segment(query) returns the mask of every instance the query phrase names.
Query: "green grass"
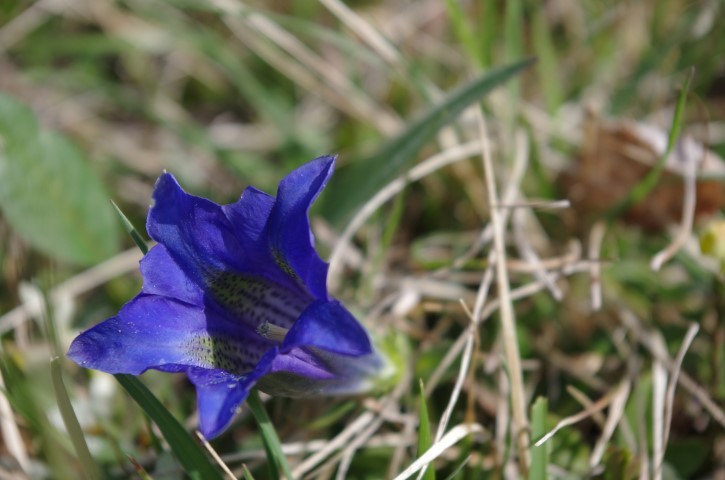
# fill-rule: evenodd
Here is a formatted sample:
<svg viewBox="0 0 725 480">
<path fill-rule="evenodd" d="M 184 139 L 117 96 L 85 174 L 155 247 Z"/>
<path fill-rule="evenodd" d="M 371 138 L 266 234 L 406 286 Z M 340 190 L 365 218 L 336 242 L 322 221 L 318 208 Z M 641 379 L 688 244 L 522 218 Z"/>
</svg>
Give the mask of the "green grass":
<svg viewBox="0 0 725 480">
<path fill-rule="evenodd" d="M 3 462 L 33 478 L 167 478 L 228 476 L 218 464 L 223 461 L 236 478 L 263 478 L 304 470 L 307 478 L 393 478 L 435 445 L 436 429 L 460 372 L 462 346 L 470 320 L 459 300 L 472 310 L 492 245 L 477 240 L 491 218 L 479 153 L 411 182 L 406 174 L 433 156 L 481 138 L 472 109 L 480 105 L 486 117 L 500 198 L 525 146 L 530 154 L 515 204 L 565 198 L 559 174 L 574 165 L 584 142 L 583 117 L 592 109 L 602 119 L 637 121 L 660 127 L 676 152 L 675 139 L 694 133 L 723 155 L 722 67 L 715 52 L 725 45 L 721 27 L 706 21 L 723 13 L 717 2 L 577 2 L 565 11 L 533 2 L 345 2 L 353 15 L 342 19 L 326 7 L 340 2 L 247 2 L 243 11 L 228 7 L 238 3 L 168 0 L 74 3 L 57 10 L 19 0 L 0 5 L 0 297 L 0 433 L 4 441 Z M 663 469 L 666 478 L 697 478 L 717 475 L 716 445 L 725 441 L 722 412 L 725 384 L 723 270 L 718 261 L 686 247 L 654 274 L 649 263 L 671 240 L 669 232 L 646 232 L 620 219 L 627 206 L 654 194 L 667 176 L 663 155 L 628 198 L 601 215 L 517 205 L 505 228 L 509 273 L 515 313 L 532 443 L 563 419 L 603 402 L 604 408 L 560 430 L 545 443 L 522 454 L 511 421 L 509 374 L 497 310 L 482 321 L 464 385 L 446 430 L 474 422 L 483 428 L 441 452 L 423 478 L 494 479 L 516 468 L 521 478 L 639 478 L 643 455 L 652 462 L 654 438 L 656 337 L 674 359 L 692 321 L 701 327 L 683 362 Z M 223 203 L 234 201 L 248 184 L 273 193 L 281 176 L 308 159 L 339 153 L 337 172 L 311 214 L 321 256 L 328 258 L 348 220 L 388 183 L 402 176 L 406 187 L 368 219 L 352 238 L 355 249 L 334 293 L 379 337 L 395 332 L 409 347 L 399 351 L 405 371 L 392 392 L 355 398 L 271 399 L 253 416 L 246 406 L 229 431 L 211 443 L 218 461 L 196 440 L 195 392 L 184 378 L 151 371 L 138 379 L 86 372 L 61 356 L 77 333 L 111 316 L 139 290 L 136 245 L 145 247 L 143 228 L 154 182 L 163 169 L 173 173 L 187 191 Z M 603 308 L 591 311 L 590 263 L 567 259 L 554 266 L 552 259 L 576 251 L 576 241 L 586 258 L 591 224 L 609 220 L 599 251 Z M 622 417 L 596 466 L 589 460 L 611 414 L 611 393 L 627 377 L 633 384 Z M 565 294 L 559 302 L 538 281 L 534 262 L 519 246 L 531 245 Z M 705 218 L 693 227 L 713 256 L 723 242 L 715 221 Z M 42 297 L 48 303 L 44 314 L 31 306 Z M 485 305 L 498 298 L 494 280 Z"/>
</svg>

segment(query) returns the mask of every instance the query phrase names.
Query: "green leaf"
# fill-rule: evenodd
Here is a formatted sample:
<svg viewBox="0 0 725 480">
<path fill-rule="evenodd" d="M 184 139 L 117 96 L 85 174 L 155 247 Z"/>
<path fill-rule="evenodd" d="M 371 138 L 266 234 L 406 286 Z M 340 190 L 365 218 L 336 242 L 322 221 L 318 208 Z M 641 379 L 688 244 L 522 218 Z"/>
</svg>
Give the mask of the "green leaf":
<svg viewBox="0 0 725 480">
<path fill-rule="evenodd" d="M 103 186 L 80 151 L 65 138 L 57 134 L 39 129 L 33 113 L 24 105 L 0 93 L 0 207 L 7 221 L 16 232 L 34 247 L 57 259 L 83 265 L 90 265 L 109 257 L 118 251 L 118 227 Z"/>
<path fill-rule="evenodd" d="M 528 59 L 517 63 L 485 72 L 482 76 L 450 93 L 441 103 L 432 107 L 419 118 L 409 123 L 408 127 L 402 134 L 385 145 L 381 150 L 371 157 L 355 162 L 346 168 L 342 168 L 330 183 L 322 206 L 324 215 L 334 223 L 339 224 L 346 220 L 348 216 L 373 196 L 376 191 L 395 178 L 404 170 L 415 157 L 422 147 L 430 141 L 440 129 L 452 121 L 467 107 L 495 88 L 511 78 L 533 63 L 535 59 Z"/>
<path fill-rule="evenodd" d="M 136 402 L 157 425 L 180 463 L 190 476 L 206 479 L 222 479 L 221 475 L 205 454 L 201 447 L 191 435 L 148 389 L 139 379 L 134 376 L 125 374 L 115 374 L 115 378 Z"/>
<path fill-rule="evenodd" d="M 531 467 L 529 473 L 529 480 L 547 480 L 548 454 L 548 446 L 546 443 L 537 447 L 532 445 L 547 433 L 546 426 L 546 419 L 548 412 L 548 400 L 543 397 L 538 397 L 535 402 L 532 409 L 532 428 Z"/>
<path fill-rule="evenodd" d="M 281 447 L 280 441 L 275 429 L 270 420 L 267 414 L 263 404 L 256 389 L 252 389 L 247 399 L 247 404 L 259 427 L 267 455 L 271 478 L 281 478 L 279 473 L 280 469 L 287 479 L 293 479 L 292 475 Z"/>
<path fill-rule="evenodd" d="M 432 440 L 429 417 L 427 407 L 425 396 L 425 390 L 423 380 L 420 380 L 419 417 L 418 442 L 417 449 L 417 457 L 419 457 L 429 449 L 432 445 Z M 435 480 L 435 470 L 430 464 L 426 469 L 422 478 L 425 480 Z"/>
</svg>

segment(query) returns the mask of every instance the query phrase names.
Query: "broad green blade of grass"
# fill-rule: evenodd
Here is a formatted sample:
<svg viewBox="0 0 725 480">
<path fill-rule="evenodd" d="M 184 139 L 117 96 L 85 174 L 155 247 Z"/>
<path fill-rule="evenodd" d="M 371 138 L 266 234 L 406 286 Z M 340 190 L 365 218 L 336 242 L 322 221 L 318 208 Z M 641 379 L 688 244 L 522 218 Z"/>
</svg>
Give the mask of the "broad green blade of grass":
<svg viewBox="0 0 725 480">
<path fill-rule="evenodd" d="M 221 475 L 208 458 L 201 447 L 192 436 L 149 390 L 139 379 L 131 375 L 123 374 L 116 374 L 115 377 L 121 385 L 151 418 L 159 428 L 181 465 L 190 476 L 206 479 L 222 479 Z"/>
<path fill-rule="evenodd" d="M 268 416 L 257 391 L 252 389 L 247 400 L 247 404 L 259 427 L 268 459 L 268 463 L 270 470 L 271 478 L 280 478 L 279 469 L 281 469 L 287 479 L 290 480 L 293 478 L 284 454 L 282 450 L 280 441 L 275 429 Z"/>
<path fill-rule="evenodd" d="M 535 442 L 547 433 L 546 426 L 546 419 L 548 412 L 548 400 L 543 397 L 538 397 L 534 403 L 532 410 L 532 436 L 531 459 L 531 466 L 529 472 L 529 480 L 547 480 L 548 452 L 548 446 L 546 443 L 538 447 L 534 446 Z"/>
<path fill-rule="evenodd" d="M 324 215 L 336 225 L 345 221 L 349 215 L 371 198 L 377 190 L 401 174 L 424 145 L 428 143 L 442 127 L 454 120 L 464 109 L 475 102 L 495 88 L 503 84 L 533 63 L 535 59 L 527 59 L 504 67 L 489 70 L 473 81 L 453 91 L 440 103 L 432 107 L 416 120 L 410 122 L 407 129 L 399 136 L 388 143 L 379 151 L 371 157 L 357 161 L 346 168 L 341 168 L 328 187 L 322 207 Z"/>
<path fill-rule="evenodd" d="M 419 426 L 418 433 L 417 456 L 418 458 L 432 446 L 432 438 L 425 394 L 425 390 L 422 378 L 419 385 L 420 386 L 419 403 Z M 435 470 L 430 464 L 426 469 L 422 479 L 425 480 L 435 480 Z"/>
<path fill-rule="evenodd" d="M 103 478 L 103 475 L 95 462 L 89 450 L 82 430 L 75 413 L 62 378 L 62 374 L 58 356 L 50 361 L 52 382 L 59 411 L 80 463 L 87 477 L 93 480 Z"/>
<path fill-rule="evenodd" d="M 33 112 L 22 103 L 4 94 L 0 94 L 0 137 L 2 141 L 0 152 L 0 204 L 4 218 L 14 231 L 30 244 L 50 256 L 64 261 L 82 265 L 92 265 L 113 255 L 118 249 L 118 229 L 109 205 L 103 200 L 108 197 L 103 185 L 83 154 L 65 137 L 39 128 Z"/>
</svg>

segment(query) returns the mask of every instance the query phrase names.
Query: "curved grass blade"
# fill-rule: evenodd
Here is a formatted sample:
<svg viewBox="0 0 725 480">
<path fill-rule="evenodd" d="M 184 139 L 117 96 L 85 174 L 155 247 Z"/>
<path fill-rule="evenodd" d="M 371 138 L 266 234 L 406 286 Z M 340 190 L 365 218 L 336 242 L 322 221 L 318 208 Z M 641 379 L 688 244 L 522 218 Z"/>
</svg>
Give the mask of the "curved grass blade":
<svg viewBox="0 0 725 480">
<path fill-rule="evenodd" d="M 667 159 L 674 149 L 684 121 L 683 117 L 686 101 L 694 75 L 694 67 L 688 73 L 677 101 L 666 148 L 663 154 L 644 178 L 630 190 L 629 194 L 617 204 L 608 212 L 607 217 L 608 221 L 611 222 L 620 216 L 632 206 L 644 200 L 652 191 L 657 185 L 665 169 Z"/>
<path fill-rule="evenodd" d="M 432 446 L 432 438 L 429 418 L 425 396 L 425 390 L 423 380 L 420 380 L 419 409 L 419 427 L 418 432 L 417 457 L 421 456 L 424 453 Z M 436 477 L 434 468 L 429 464 L 421 478 L 423 480 L 435 480 Z"/>
<path fill-rule="evenodd" d="M 124 374 L 116 374 L 115 377 L 121 385 L 156 424 L 159 428 L 178 460 L 189 476 L 213 480 L 222 480 L 222 476 L 208 458 L 201 447 L 178 421 L 145 386 L 141 381 L 132 375 Z"/>
<path fill-rule="evenodd" d="M 293 478 L 282 449 L 280 441 L 275 429 L 268 416 L 257 391 L 254 388 L 250 393 L 247 399 L 247 404 L 251 412 L 258 424 L 263 441 L 268 460 L 268 464 L 270 469 L 271 478 L 282 478 L 279 471 L 281 469 L 285 477 L 289 480 Z"/>
<path fill-rule="evenodd" d="M 87 477 L 91 479 L 96 479 L 100 480 L 103 477 L 89 450 L 82 430 L 75 413 L 62 378 L 62 374 L 58 356 L 50 361 L 52 381 L 58 407 L 63 421 L 79 461 Z"/>
<path fill-rule="evenodd" d="M 398 176 L 426 143 L 443 127 L 452 121 L 467 107 L 495 88 L 515 76 L 533 63 L 536 59 L 528 59 L 503 67 L 489 70 L 473 81 L 453 91 L 440 103 L 433 106 L 419 118 L 409 123 L 407 129 L 399 136 L 388 143 L 373 156 L 357 161 L 346 168 L 341 168 L 334 180 L 330 182 L 322 207 L 324 215 L 332 222 L 338 224 L 344 222 L 348 216 L 366 201 L 381 187 Z"/>
</svg>

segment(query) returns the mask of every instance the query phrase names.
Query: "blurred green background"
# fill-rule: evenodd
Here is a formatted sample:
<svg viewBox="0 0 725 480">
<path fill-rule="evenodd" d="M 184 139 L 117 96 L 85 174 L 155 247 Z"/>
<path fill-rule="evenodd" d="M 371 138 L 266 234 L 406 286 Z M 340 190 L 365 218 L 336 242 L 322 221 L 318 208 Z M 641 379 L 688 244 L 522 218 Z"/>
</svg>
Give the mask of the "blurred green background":
<svg viewBox="0 0 725 480">
<path fill-rule="evenodd" d="M 520 154 L 528 159 L 518 198 L 546 202 L 567 198 L 567 189 L 557 178 L 575 165 L 585 148 L 587 114 L 613 121 L 636 121 L 669 131 L 672 111 L 691 67 L 696 68 L 681 124 L 684 131 L 716 153 L 725 153 L 725 6 L 718 0 L 573 1 L 315 1 L 3 0 L 0 5 L 0 317 L 2 372 L 0 468 L 10 478 L 75 478 L 88 471 L 61 419 L 48 357 L 58 354 L 66 385 L 95 464 L 105 478 L 184 478 L 164 440 L 110 376 L 78 369 L 61 356 L 76 333 L 114 314 L 140 287 L 137 250 L 112 207 L 112 199 L 141 232 L 155 179 L 164 169 L 173 173 L 188 192 L 231 203 L 248 184 L 272 193 L 285 173 L 318 155 L 339 153 L 338 171 L 313 212 L 318 248 L 327 259 L 350 218 L 380 189 L 426 159 L 481 137 L 471 107 L 484 106 L 501 194 Z M 698 220 L 689 245 L 656 274 L 649 260 L 673 238 L 670 231 L 645 232 L 636 224 L 610 221 L 601 246 L 603 309 L 590 308 L 590 275 L 563 271 L 560 298 L 542 287 L 515 302 L 529 406 L 537 394 L 549 397 L 548 427 L 582 409 L 582 398 L 602 399 L 624 378 L 633 385 L 622 425 L 609 440 L 598 469 L 588 465 L 605 420 L 595 416 L 562 431 L 551 441 L 551 478 L 636 478 L 653 451 L 652 376 L 656 344 L 674 358 L 692 322 L 700 329 L 682 364 L 691 388 L 678 387 L 664 471 L 665 478 L 712 478 L 725 474 L 725 434 L 721 416 L 725 393 L 725 292 L 721 267 L 697 249 L 696 236 L 722 219 L 722 204 Z M 446 405 L 459 368 L 456 360 L 430 379 L 469 322 L 457 299 L 472 306 L 490 248 L 476 240 L 490 218 L 479 153 L 408 185 L 360 227 L 333 290 L 376 330 L 397 329 L 410 340 L 409 383 L 395 399 L 398 416 L 387 418 L 343 473 L 348 478 L 388 478 L 401 471 L 416 457 L 417 378 L 432 386 L 426 401 L 434 426 Z M 439 478 L 502 478 L 508 458 L 500 408 L 506 408 L 498 320 L 482 325 L 474 366 L 451 422 L 475 421 L 487 430 L 452 449 L 436 463 Z M 523 234 L 542 258 L 586 250 L 596 213 L 530 209 L 508 232 L 512 272 L 511 288 L 526 286 L 538 278 L 519 241 Z M 356 399 L 313 401 L 274 399 L 267 406 L 283 443 L 331 438 L 371 406 Z M 233 430 L 213 444 L 238 477 L 244 461 L 257 478 L 265 478 L 264 456 L 254 422 L 244 413 Z M 191 429 L 195 426 L 193 389 L 181 378 L 149 372 L 143 380 L 171 412 Z M 309 478 L 335 478 L 335 458 L 308 472 Z M 504 69 L 531 56 L 538 62 L 519 73 Z M 473 246 L 472 256 L 455 261 Z"/>
</svg>

